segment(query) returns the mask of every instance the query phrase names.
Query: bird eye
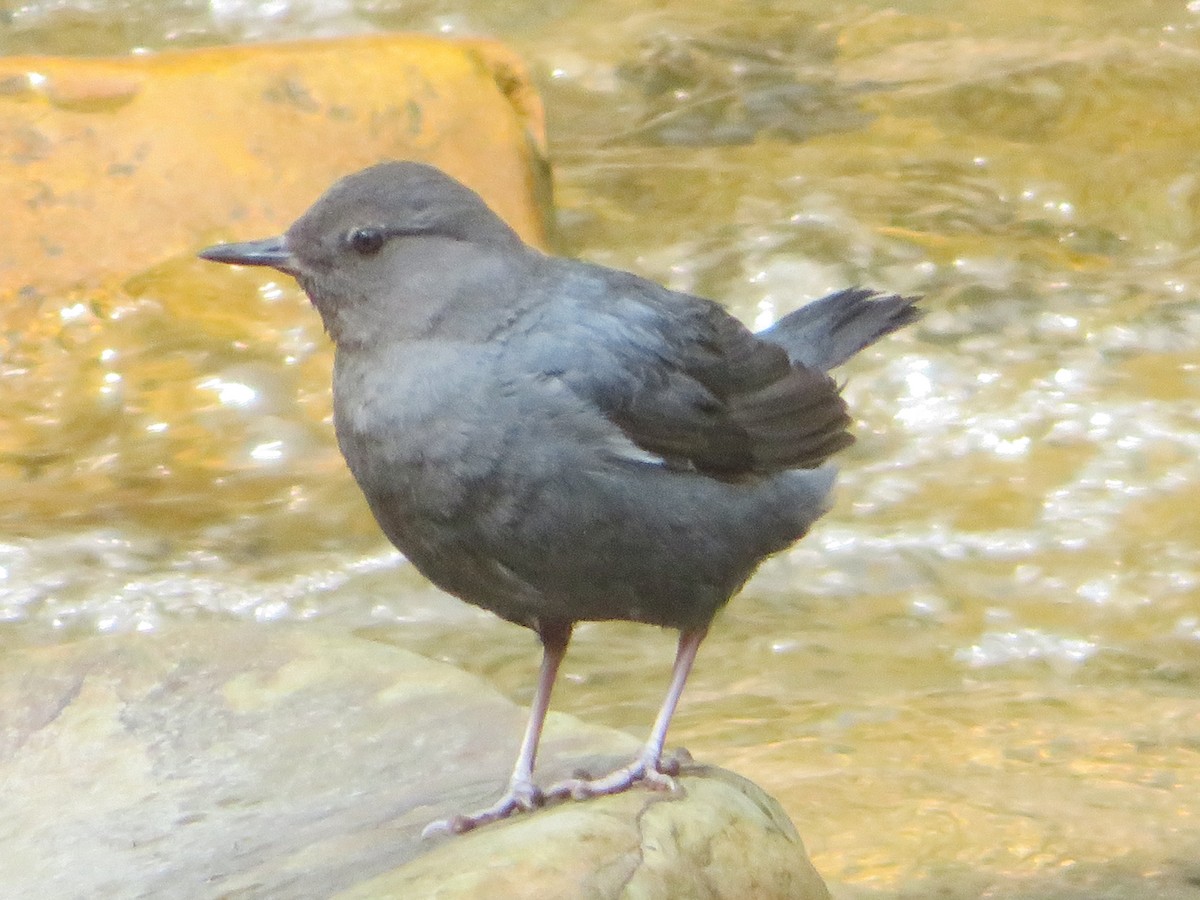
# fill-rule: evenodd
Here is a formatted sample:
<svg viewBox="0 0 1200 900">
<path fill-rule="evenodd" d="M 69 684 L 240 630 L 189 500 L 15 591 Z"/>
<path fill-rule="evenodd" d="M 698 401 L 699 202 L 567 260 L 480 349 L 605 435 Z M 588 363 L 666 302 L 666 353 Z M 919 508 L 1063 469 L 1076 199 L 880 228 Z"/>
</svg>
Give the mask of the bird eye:
<svg viewBox="0 0 1200 900">
<path fill-rule="evenodd" d="M 377 253 L 382 247 L 386 239 L 386 235 L 383 229 L 376 226 L 366 226 L 353 229 L 347 234 L 347 242 L 352 249 L 361 255 L 368 256 Z"/>
</svg>

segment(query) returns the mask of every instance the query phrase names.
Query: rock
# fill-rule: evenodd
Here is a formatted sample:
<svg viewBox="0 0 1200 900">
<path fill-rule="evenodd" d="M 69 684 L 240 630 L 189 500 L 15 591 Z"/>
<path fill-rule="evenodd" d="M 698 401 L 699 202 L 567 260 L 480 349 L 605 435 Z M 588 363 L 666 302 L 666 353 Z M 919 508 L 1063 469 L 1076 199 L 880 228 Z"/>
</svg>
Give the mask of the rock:
<svg viewBox="0 0 1200 900">
<path fill-rule="evenodd" d="M 6 898 L 177 897 L 285 897 L 792 898 L 827 897 L 794 829 L 778 805 L 747 780 L 712 767 L 687 766 L 674 795 L 644 790 L 549 808 L 455 838 L 422 840 L 419 832 L 430 820 L 489 802 L 503 788 L 525 712 L 470 675 L 387 645 L 299 626 L 271 627 L 206 623 L 149 635 L 124 635 L 11 653 L 0 659 L 1 895 Z M 637 740 L 618 732 L 589 727 L 565 715 L 551 715 L 538 776 L 548 780 L 617 762 L 637 749 Z"/>
<path fill-rule="evenodd" d="M 797 833 L 778 805 L 750 782 L 717 767 L 685 767 L 682 797 L 637 790 L 619 796 L 561 805 L 444 843 L 413 862 L 336 895 L 341 900 L 426 897 L 459 898 L 671 898 L 828 898 L 825 886 L 805 856 Z"/>
<path fill-rule="evenodd" d="M 6 200 L 6 240 L 0 243 L 0 316 L 7 325 L 24 320 L 42 296 L 53 306 L 63 292 L 85 284 L 89 300 L 102 288 L 119 290 L 126 277 L 175 256 L 187 257 L 216 238 L 281 232 L 334 179 L 384 159 L 407 158 L 433 162 L 475 188 L 529 241 L 544 241 L 546 210 L 538 203 L 548 191 L 543 111 L 524 65 L 516 54 L 494 41 L 392 34 L 287 43 L 275 42 L 110 58 L 16 56 L 0 58 L 0 187 Z"/>
</svg>

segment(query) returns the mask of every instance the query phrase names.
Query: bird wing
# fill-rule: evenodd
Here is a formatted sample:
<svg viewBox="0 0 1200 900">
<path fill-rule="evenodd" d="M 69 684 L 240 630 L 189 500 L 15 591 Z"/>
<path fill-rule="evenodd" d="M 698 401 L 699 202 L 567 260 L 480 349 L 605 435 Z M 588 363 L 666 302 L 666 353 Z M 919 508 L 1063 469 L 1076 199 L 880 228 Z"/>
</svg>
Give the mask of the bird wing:
<svg viewBox="0 0 1200 900">
<path fill-rule="evenodd" d="M 678 465 L 723 478 L 817 466 L 853 441 L 846 429 L 850 420 L 836 383 L 820 370 L 791 362 L 783 348 L 761 340 L 720 306 L 702 298 L 672 292 L 627 273 L 591 266 L 559 276 L 555 301 L 545 306 L 535 330 L 545 343 L 543 375 L 553 375 L 598 409 L 640 448 Z"/>
</svg>

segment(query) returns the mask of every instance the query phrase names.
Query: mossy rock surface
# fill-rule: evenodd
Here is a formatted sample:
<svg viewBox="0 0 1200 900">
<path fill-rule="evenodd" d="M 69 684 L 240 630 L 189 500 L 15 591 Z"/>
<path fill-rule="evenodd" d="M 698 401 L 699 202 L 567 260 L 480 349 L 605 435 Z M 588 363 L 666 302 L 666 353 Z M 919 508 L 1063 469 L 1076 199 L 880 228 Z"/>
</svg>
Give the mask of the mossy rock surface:
<svg viewBox="0 0 1200 900">
<path fill-rule="evenodd" d="M 343 897 L 799 898 L 827 896 L 793 827 L 777 804 L 744 778 L 704 765 L 687 767 L 674 794 L 636 789 L 619 796 L 564 803 L 453 838 L 421 839 L 428 821 L 489 803 L 504 785 L 526 713 L 473 675 L 374 641 L 324 631 L 319 627 L 203 624 L 147 635 L 114 636 L 12 653 L 0 660 L 0 782 L 4 787 L 2 894 L 6 897 Z M 635 738 L 557 714 L 549 719 L 538 778 L 551 780 L 621 762 L 638 748 Z"/>
</svg>

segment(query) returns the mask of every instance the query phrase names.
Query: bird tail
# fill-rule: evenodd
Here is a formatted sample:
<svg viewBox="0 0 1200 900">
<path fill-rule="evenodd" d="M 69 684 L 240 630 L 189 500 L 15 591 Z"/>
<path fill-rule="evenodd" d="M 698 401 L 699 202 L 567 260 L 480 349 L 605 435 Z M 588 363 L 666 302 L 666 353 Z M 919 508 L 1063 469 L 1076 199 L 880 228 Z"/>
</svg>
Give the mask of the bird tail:
<svg viewBox="0 0 1200 900">
<path fill-rule="evenodd" d="M 877 340 L 919 319 L 924 314 L 916 305 L 919 298 L 880 294 L 870 289 L 856 287 L 843 290 L 807 304 L 782 318 L 773 325 L 758 334 L 759 338 L 784 347 L 793 363 L 824 371 L 834 368 Z"/>
</svg>

